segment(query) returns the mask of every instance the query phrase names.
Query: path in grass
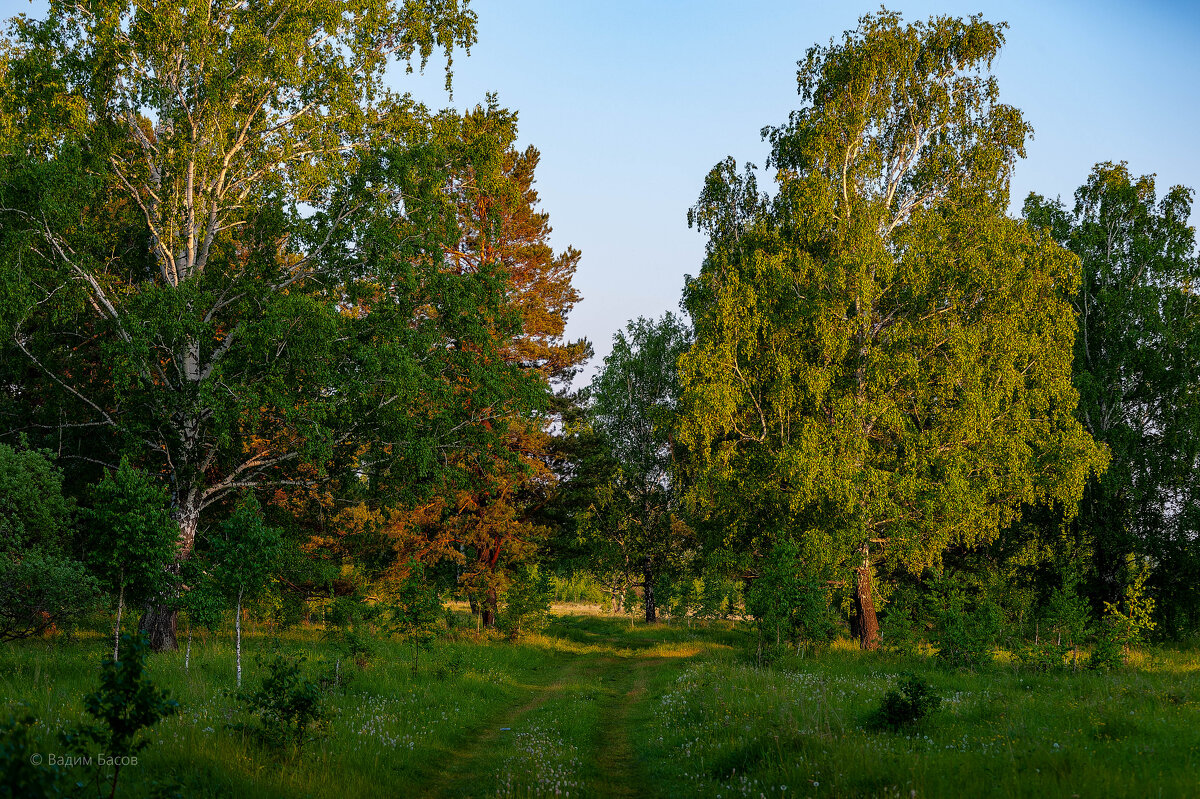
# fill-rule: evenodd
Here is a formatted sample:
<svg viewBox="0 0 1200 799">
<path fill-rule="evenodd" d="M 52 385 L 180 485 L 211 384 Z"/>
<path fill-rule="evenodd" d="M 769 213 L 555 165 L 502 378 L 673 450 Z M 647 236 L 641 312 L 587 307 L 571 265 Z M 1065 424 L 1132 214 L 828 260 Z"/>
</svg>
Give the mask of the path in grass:
<svg viewBox="0 0 1200 799">
<path fill-rule="evenodd" d="M 621 797 L 654 797 L 652 786 L 642 773 L 637 755 L 637 731 L 631 728 L 630 719 L 646 699 L 646 683 L 664 669 L 677 670 L 686 658 L 699 653 L 700 647 L 669 647 L 665 653 L 654 639 L 633 642 L 634 648 L 614 646 L 631 642 L 589 632 L 574 639 L 574 656 L 532 698 L 503 712 L 445 766 L 446 771 L 422 788 L 421 795 L 449 799 L 457 797 L 555 795 Z"/>
</svg>

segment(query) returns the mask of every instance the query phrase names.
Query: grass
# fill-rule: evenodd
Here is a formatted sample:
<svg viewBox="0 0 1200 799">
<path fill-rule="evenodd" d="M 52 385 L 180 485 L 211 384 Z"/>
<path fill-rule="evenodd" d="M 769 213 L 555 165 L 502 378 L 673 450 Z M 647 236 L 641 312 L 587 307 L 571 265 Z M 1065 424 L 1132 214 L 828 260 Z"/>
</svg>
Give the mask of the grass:
<svg viewBox="0 0 1200 799">
<path fill-rule="evenodd" d="M 181 704 L 181 713 L 154 728 L 139 764 L 123 771 L 121 796 L 148 796 L 154 782 L 177 783 L 187 797 L 530 796 L 717 796 L 1044 797 L 1195 796 L 1200 766 L 1200 657 L 1190 650 L 1141 654 L 1122 672 L 1031 674 L 1000 663 L 978 673 L 941 669 L 931 658 L 863 654 L 844 641 L 819 654 L 778 659 L 769 669 L 752 666 L 747 635 L 730 623 L 649 626 L 618 617 L 561 614 L 543 634 L 517 644 L 492 639 L 439 641 L 414 678 L 406 645 L 385 641 L 365 669 L 341 663 L 345 683 L 327 698 L 333 713 L 327 730 L 298 753 L 273 753 L 225 725 L 239 719 L 230 642 L 224 635 L 193 644 L 191 671 L 184 673 L 181 652 L 152 656 L 148 672 Z M 80 717 L 82 696 L 94 688 L 107 639 L 97 635 L 67 643 L 27 642 L 0 646 L 0 695 L 12 710 L 20 702 L 41 720 L 39 745 L 45 753 L 57 752 L 56 733 Z M 904 672 L 918 674 L 944 697 L 941 709 L 919 727 L 898 733 L 870 731 L 867 718 Z M 329 669 L 334 655 L 318 629 L 249 637 L 247 651 L 265 653 L 276 647 L 306 656 L 309 674 Z M 247 661 L 246 685 L 256 685 L 264 669 L 251 656 Z"/>
</svg>

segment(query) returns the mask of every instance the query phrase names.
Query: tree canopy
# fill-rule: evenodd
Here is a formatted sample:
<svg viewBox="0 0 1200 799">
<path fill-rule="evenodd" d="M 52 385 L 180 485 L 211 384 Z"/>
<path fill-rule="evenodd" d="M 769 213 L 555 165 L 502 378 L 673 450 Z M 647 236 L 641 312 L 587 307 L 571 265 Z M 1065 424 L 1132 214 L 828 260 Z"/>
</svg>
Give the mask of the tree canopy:
<svg viewBox="0 0 1200 799">
<path fill-rule="evenodd" d="M 1030 130 L 1018 110 L 1000 102 L 997 81 L 987 71 L 1003 42 L 1003 25 L 942 17 L 905 25 L 898 14 L 884 11 L 864 18 L 842 41 L 811 48 L 799 64 L 798 85 L 804 105 L 782 126 L 766 129 L 778 193 L 760 197 L 752 172 L 740 176 L 731 160 L 713 169 L 691 217 L 710 238 L 701 274 L 687 285 L 685 303 L 695 322 L 696 344 L 680 361 L 685 411 L 680 438 L 695 456 L 693 505 L 752 556 L 778 536 L 802 541 L 805 557 L 834 576 L 854 571 L 858 626 L 864 647 L 876 645 L 872 574 L 882 568 L 916 571 L 938 564 L 946 547 L 989 541 L 1028 504 L 1077 501 L 1087 476 L 1104 464 L 1104 456 L 1073 416 L 1078 396 L 1071 382 L 1070 357 L 1076 322 L 1068 297 L 1079 287 L 1079 262 L 1047 235 L 1006 215 L 1010 173 Z"/>
</svg>

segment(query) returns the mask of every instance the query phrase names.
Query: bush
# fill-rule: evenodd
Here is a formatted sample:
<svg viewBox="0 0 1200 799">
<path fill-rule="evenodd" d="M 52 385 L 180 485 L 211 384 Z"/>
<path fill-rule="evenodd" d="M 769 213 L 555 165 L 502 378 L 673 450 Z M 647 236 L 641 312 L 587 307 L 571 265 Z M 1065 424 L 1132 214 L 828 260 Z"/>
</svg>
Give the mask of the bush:
<svg viewBox="0 0 1200 799">
<path fill-rule="evenodd" d="M 65 732 L 62 737 L 65 745 L 84 756 L 102 752 L 111 760 L 111 776 L 97 769 L 96 779 L 106 781 L 111 795 L 115 794 L 121 768 L 147 746 L 149 742 L 141 738 L 141 732 L 178 711 L 178 703 L 168 698 L 168 694 L 154 686 L 144 672 L 144 660 L 150 644 L 145 636 L 123 634 L 120 639 L 125 655 L 120 661 L 108 660 L 102 666 L 100 685 L 98 690 L 84 697 L 85 712 L 97 721 Z"/>
<path fill-rule="evenodd" d="M 1105 611 L 1096 650 L 1103 650 L 1103 657 L 1098 661 L 1094 650 L 1089 666 L 1104 667 L 1108 648 L 1119 647 L 1122 663 L 1127 663 L 1130 647 L 1145 642 L 1145 636 L 1156 627 L 1152 617 L 1156 601 L 1149 595 L 1146 583 L 1150 573 L 1149 564 L 1140 561 L 1130 553 L 1126 558 L 1127 583 L 1120 604 L 1105 602 Z"/>
<path fill-rule="evenodd" d="M 922 610 L 918 595 L 913 589 L 903 588 L 896 592 L 891 598 L 881 624 L 881 645 L 885 650 L 902 655 L 914 655 L 919 651 L 921 640 L 920 634 Z"/>
<path fill-rule="evenodd" d="M 780 648 L 785 641 L 795 644 L 798 653 L 802 644 L 822 644 L 831 640 L 836 629 L 827 591 L 813 576 L 804 574 L 806 566 L 800 557 L 799 548 L 793 541 L 778 543 L 762 562 L 759 575 L 745 592 L 746 609 L 753 616 L 757 633 L 757 659 L 761 666 L 765 649 L 771 647 Z"/>
<path fill-rule="evenodd" d="M 257 725 L 235 724 L 231 728 L 253 734 L 260 742 L 278 749 L 293 747 L 298 752 L 313 729 L 318 729 L 328 721 L 328 714 L 323 701 L 324 697 L 319 684 L 304 677 L 300 670 L 305 658 L 286 657 L 277 653 L 266 665 L 268 673 L 257 691 L 239 691 L 236 696 L 243 704 L 247 712 L 257 717 Z"/>
<path fill-rule="evenodd" d="M 962 590 L 953 586 L 940 588 L 934 595 L 935 614 L 932 642 L 936 649 L 938 659 L 950 665 L 974 669 L 990 664 L 994 657 L 995 642 L 1000 630 L 1000 613 L 994 602 L 985 597 L 970 603 Z"/>
<path fill-rule="evenodd" d="M 436 636 L 436 631 L 443 618 L 443 607 L 435 585 L 426 578 L 423 567 L 416 563 L 396 594 L 393 615 L 395 630 L 405 636 L 413 647 L 412 673 L 417 674 L 420 648 L 429 646 Z"/>
<path fill-rule="evenodd" d="M 70 630 L 83 617 L 99 606 L 99 593 L 96 581 L 80 563 L 38 546 L 20 555 L 0 554 L 0 641 L 15 640 L 40 635 L 54 627 Z"/>
<path fill-rule="evenodd" d="M 32 762 L 31 757 L 36 751 L 32 741 L 31 731 L 37 722 L 33 716 L 27 715 L 19 718 L 10 718 L 0 723 L 0 797 L 7 799 L 46 799 L 63 795 L 59 784 L 63 775 L 58 767 Z"/>
<path fill-rule="evenodd" d="M 83 565 L 67 556 L 67 533 L 71 524 L 71 505 L 62 495 L 62 477 L 47 453 L 33 450 L 19 450 L 0 443 L 0 642 L 40 635 L 53 627 L 70 628 L 79 618 L 95 608 L 99 597 L 96 581 L 87 573 Z"/>
<path fill-rule="evenodd" d="M 884 695 L 881 705 L 872 715 L 868 725 L 876 729 L 896 731 L 917 725 L 940 708 L 941 698 L 930 685 L 914 674 L 903 674 L 899 690 L 891 689 Z"/>
<path fill-rule="evenodd" d="M 549 576 L 535 565 L 522 568 L 505 595 L 506 605 L 498 620 L 500 628 L 512 639 L 519 639 L 522 635 L 541 630 L 548 621 L 552 588 Z"/>
<path fill-rule="evenodd" d="M 565 578 L 555 576 L 551 578 L 553 590 L 553 601 L 565 603 L 583 603 L 601 605 L 608 600 L 608 592 L 591 572 L 577 572 Z"/>
</svg>

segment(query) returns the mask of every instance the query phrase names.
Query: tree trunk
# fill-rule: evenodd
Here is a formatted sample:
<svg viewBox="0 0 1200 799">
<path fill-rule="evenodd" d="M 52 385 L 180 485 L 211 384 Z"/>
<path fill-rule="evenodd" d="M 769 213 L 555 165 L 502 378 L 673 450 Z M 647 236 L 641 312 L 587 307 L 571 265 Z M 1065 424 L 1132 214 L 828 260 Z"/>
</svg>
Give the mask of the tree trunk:
<svg viewBox="0 0 1200 799">
<path fill-rule="evenodd" d="M 651 558 L 647 556 L 644 561 L 643 570 L 644 586 L 645 616 L 647 624 L 653 624 L 657 622 L 653 577 L 653 566 Z"/>
<path fill-rule="evenodd" d="M 118 606 L 114 634 L 114 654 L 113 658 L 114 662 L 119 661 L 119 645 L 122 615 L 123 611 L 123 606 L 124 584 L 122 583 L 119 592 Z"/>
<path fill-rule="evenodd" d="M 166 600 L 149 606 L 139 622 L 139 630 L 148 636 L 151 648 L 153 652 L 178 651 L 177 632 L 177 611 Z M 195 491 L 176 497 L 176 508 L 173 514 L 179 525 L 179 546 L 175 563 L 169 567 L 173 575 L 173 585 L 169 590 L 173 593 L 178 591 L 179 564 L 189 558 L 194 546 L 195 535 L 198 527 L 199 511 L 196 505 Z"/>
<path fill-rule="evenodd" d="M 880 639 L 878 622 L 873 601 L 869 551 L 868 544 L 864 543 L 862 549 L 863 561 L 856 571 L 856 606 L 858 621 L 860 648 L 864 650 L 874 650 L 878 648 Z"/>
<path fill-rule="evenodd" d="M 241 645 L 241 615 L 243 592 L 244 589 L 239 588 L 235 620 L 236 644 L 236 682 L 238 687 L 241 688 L 242 678 Z"/>
<path fill-rule="evenodd" d="M 178 649 L 177 638 L 177 616 L 176 611 L 165 605 L 149 605 L 139 621 L 139 631 L 147 636 L 152 650 L 156 652 L 174 651 Z"/>
<path fill-rule="evenodd" d="M 496 620 L 498 609 L 498 596 L 494 586 L 488 586 L 484 599 L 481 605 L 481 622 L 484 627 L 493 628 L 496 626 Z"/>
<path fill-rule="evenodd" d="M 185 655 L 185 674 L 189 672 L 190 664 L 190 655 L 192 640 L 192 635 L 190 625 L 190 617 L 189 615 L 187 626 L 187 641 Z"/>
</svg>

